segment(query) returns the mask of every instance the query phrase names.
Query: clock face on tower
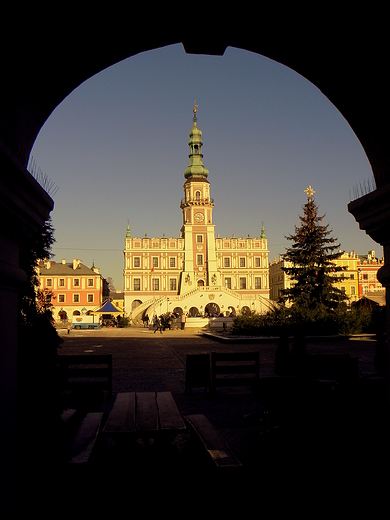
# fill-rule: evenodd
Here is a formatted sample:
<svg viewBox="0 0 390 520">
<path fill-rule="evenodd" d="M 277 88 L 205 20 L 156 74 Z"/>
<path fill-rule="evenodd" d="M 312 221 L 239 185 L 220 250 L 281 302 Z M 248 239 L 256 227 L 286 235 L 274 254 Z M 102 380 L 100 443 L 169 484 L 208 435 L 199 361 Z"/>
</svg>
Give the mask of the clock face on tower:
<svg viewBox="0 0 390 520">
<path fill-rule="evenodd" d="M 198 222 L 202 222 L 204 219 L 204 214 L 199 212 L 194 215 L 194 218 L 197 223 Z"/>
</svg>

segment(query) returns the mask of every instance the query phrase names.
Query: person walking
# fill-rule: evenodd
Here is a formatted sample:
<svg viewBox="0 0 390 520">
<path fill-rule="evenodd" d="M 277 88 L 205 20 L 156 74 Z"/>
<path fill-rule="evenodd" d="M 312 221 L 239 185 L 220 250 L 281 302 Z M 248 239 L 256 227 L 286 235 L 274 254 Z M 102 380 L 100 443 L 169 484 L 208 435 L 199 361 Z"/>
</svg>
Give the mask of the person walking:
<svg viewBox="0 0 390 520">
<path fill-rule="evenodd" d="M 144 328 L 149 328 L 149 317 L 147 313 L 144 317 Z"/>
<path fill-rule="evenodd" d="M 184 312 L 183 312 L 181 316 L 181 330 L 185 330 L 186 316 Z"/>
<path fill-rule="evenodd" d="M 160 319 L 156 316 L 155 328 L 154 332 L 155 334 L 157 330 L 160 330 L 161 335 L 162 333 L 162 323 Z"/>
</svg>

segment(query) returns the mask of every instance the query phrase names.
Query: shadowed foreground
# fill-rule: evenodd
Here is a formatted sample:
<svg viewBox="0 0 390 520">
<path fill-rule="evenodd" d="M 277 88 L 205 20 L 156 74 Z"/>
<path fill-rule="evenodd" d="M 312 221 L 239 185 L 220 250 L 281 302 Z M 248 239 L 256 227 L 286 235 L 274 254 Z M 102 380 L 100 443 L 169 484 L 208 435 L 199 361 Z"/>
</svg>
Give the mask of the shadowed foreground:
<svg viewBox="0 0 390 520">
<path fill-rule="evenodd" d="M 99 434 L 91 459 L 85 467 L 75 467 L 62 463 L 61 453 L 56 453 L 50 461 L 42 461 L 44 475 L 37 479 L 37 467 L 28 467 L 23 474 L 27 488 L 33 491 L 33 500 L 41 511 L 76 510 L 84 509 L 100 513 L 125 507 L 132 511 L 142 495 L 147 508 L 162 507 L 165 502 L 197 507 L 211 495 L 213 506 L 230 508 L 238 504 L 243 514 L 254 504 L 261 510 L 290 506 L 304 508 L 314 501 L 323 508 L 337 503 L 351 506 L 372 501 L 379 505 L 386 480 L 381 471 L 388 462 L 388 416 L 386 410 L 386 382 L 375 376 L 373 367 L 374 343 L 365 341 L 308 343 L 308 352 L 347 353 L 358 358 L 359 380 L 352 385 L 335 385 L 327 383 L 301 388 L 284 388 L 279 396 L 274 387 L 254 393 L 247 387 L 219 388 L 214 396 L 198 387 L 185 394 L 185 356 L 189 353 L 207 353 L 213 351 L 260 350 L 260 380 L 274 384 L 274 366 L 276 345 L 272 343 L 257 343 L 226 344 L 186 331 L 168 332 L 157 338 L 151 331 L 114 331 L 70 333 L 59 354 L 92 353 L 113 353 L 113 398 L 109 399 L 106 393 L 93 397 L 67 395 L 65 404 L 91 411 L 104 411 L 103 424 L 106 420 L 117 392 L 140 391 L 171 391 L 182 415 L 202 413 L 210 420 L 242 464 L 240 468 L 216 468 L 201 444 L 187 431 L 170 442 L 145 444 L 137 441 L 122 444 L 109 437 Z"/>
</svg>

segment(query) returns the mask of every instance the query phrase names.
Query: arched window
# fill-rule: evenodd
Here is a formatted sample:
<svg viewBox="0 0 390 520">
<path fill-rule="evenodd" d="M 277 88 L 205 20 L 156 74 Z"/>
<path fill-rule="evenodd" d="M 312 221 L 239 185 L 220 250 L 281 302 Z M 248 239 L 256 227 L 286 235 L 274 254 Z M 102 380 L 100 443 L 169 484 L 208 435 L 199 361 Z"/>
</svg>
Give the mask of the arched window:
<svg viewBox="0 0 390 520">
<path fill-rule="evenodd" d="M 195 194 L 195 200 L 199 201 L 201 198 L 201 193 L 200 191 L 196 191 Z"/>
</svg>

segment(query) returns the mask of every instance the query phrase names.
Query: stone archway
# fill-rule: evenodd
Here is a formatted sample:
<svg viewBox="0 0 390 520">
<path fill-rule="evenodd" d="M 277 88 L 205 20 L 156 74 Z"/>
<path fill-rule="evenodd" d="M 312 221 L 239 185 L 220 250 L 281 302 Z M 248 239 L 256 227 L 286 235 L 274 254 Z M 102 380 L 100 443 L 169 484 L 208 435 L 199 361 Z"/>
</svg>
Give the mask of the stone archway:
<svg viewBox="0 0 390 520">
<path fill-rule="evenodd" d="M 67 321 L 68 317 L 67 312 L 62 309 L 58 312 L 58 316 L 59 320 L 63 321 Z"/>
<path fill-rule="evenodd" d="M 140 300 L 134 300 L 132 301 L 132 305 L 131 307 L 132 311 L 133 311 L 142 304 L 142 301 Z"/>
<path fill-rule="evenodd" d="M 213 302 L 209 303 L 208 303 L 205 308 L 205 314 L 207 313 L 208 315 L 212 317 L 219 316 L 220 314 L 220 309 L 219 305 Z"/>
<path fill-rule="evenodd" d="M 348 208 L 359 224 L 376 242 L 384 246 L 385 264 L 377 274 L 382 285 L 390 288 L 390 169 L 389 130 L 385 123 L 389 118 L 387 66 L 389 59 L 386 28 L 374 5 L 354 14 L 354 22 L 329 8 L 317 19 L 308 21 L 299 10 L 285 14 L 269 8 L 263 17 L 269 21 L 259 31 L 258 20 L 253 21 L 241 6 L 222 23 L 209 14 L 203 16 L 204 38 L 195 38 L 185 30 L 191 11 L 172 14 L 168 9 L 161 12 L 155 19 L 146 6 L 137 8 L 137 20 L 147 22 L 142 32 L 130 37 L 127 18 L 121 19 L 114 10 L 96 15 L 95 24 L 81 23 L 72 27 L 72 40 L 68 36 L 73 14 L 69 9 L 49 27 L 40 12 L 12 17 L 2 33 L 3 47 L 8 49 L 2 64 L 3 81 L 0 102 L 0 177 L 2 226 L 0 241 L 0 298 L 3 303 L 0 315 L 0 329 L 7 332 L 0 339 L 0 380 L 5 391 L 0 395 L 0 423 L 8 425 L 2 431 L 1 453 L 4 473 L 8 475 L 9 497 L 16 488 L 17 431 L 16 424 L 17 366 L 16 362 L 17 328 L 17 298 L 20 285 L 26 281 L 26 275 L 19 265 L 19 250 L 26 235 L 39 231 L 53 208 L 53 201 L 26 171 L 27 161 L 33 144 L 42 126 L 53 110 L 68 94 L 85 80 L 108 66 L 137 53 L 182 41 L 187 52 L 220 55 L 230 45 L 267 56 L 289 67 L 312 82 L 342 113 L 361 143 L 373 169 L 377 190 L 349 204 Z M 99 22 L 103 28 L 112 27 L 114 35 L 103 38 L 96 28 Z M 390 338 L 390 298 L 387 290 L 387 329 Z M 17 45 L 10 48 L 9 41 L 17 41 Z M 44 45 L 41 35 L 52 45 Z M 37 36 L 31 38 L 31 26 Z M 52 47 L 57 50 L 53 59 Z"/>
</svg>

